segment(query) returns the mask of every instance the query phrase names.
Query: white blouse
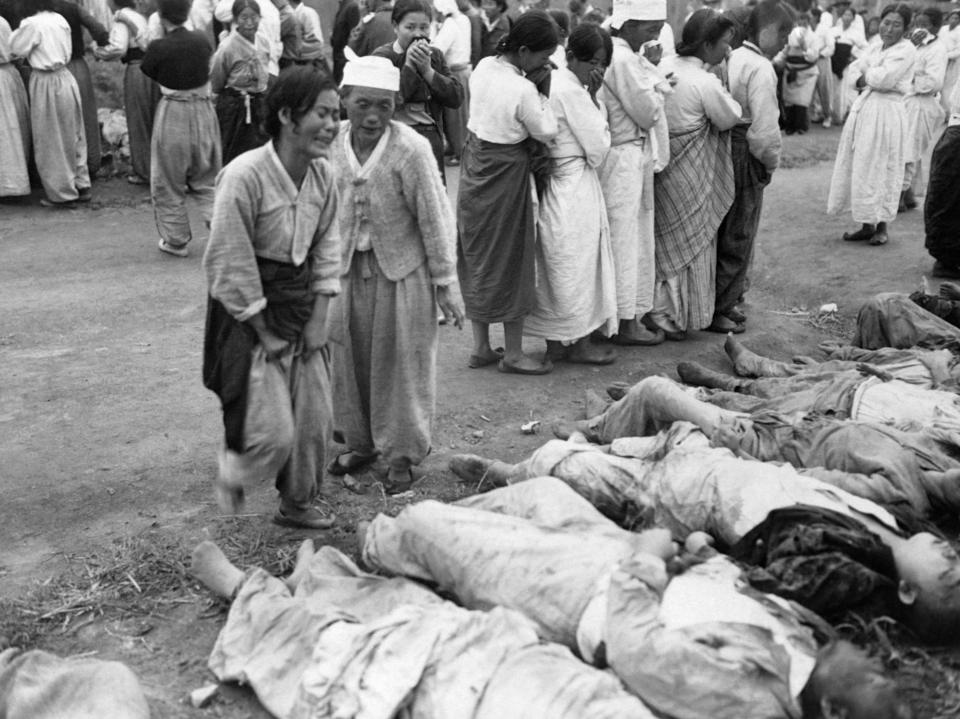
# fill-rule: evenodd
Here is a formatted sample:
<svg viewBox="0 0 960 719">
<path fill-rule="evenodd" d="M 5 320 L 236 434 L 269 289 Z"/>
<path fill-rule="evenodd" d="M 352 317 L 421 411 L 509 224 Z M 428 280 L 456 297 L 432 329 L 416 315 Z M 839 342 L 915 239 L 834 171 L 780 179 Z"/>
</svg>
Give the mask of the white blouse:
<svg viewBox="0 0 960 719">
<path fill-rule="evenodd" d="M 853 71 L 853 78 L 864 77 L 867 86 L 876 91 L 905 95 L 911 91 L 916 57 L 916 48 L 908 39 L 904 38 L 885 50 L 881 43 L 871 44 L 864 54 L 855 64 Z"/>
<path fill-rule="evenodd" d="M 664 109 L 669 129 L 671 135 L 680 134 L 697 128 L 703 124 L 704 120 L 708 120 L 721 131 L 730 129 L 740 122 L 742 108 L 723 86 L 719 78 L 706 70 L 706 65 L 699 58 L 687 56 L 677 56 L 674 65 L 674 75 L 677 81 L 672 94 L 666 96 Z"/>
<path fill-rule="evenodd" d="M 555 158 L 583 157 L 589 167 L 595 168 L 601 165 L 611 146 L 610 131 L 602 104 L 598 107 L 573 72 L 568 69 L 561 69 L 553 71 L 551 88 L 550 105 L 558 121 L 558 134 L 549 145 L 550 155 Z"/>
<path fill-rule="evenodd" d="M 535 86 L 525 78 L 519 69 L 499 56 L 483 58 L 479 63 L 469 79 L 470 99 L 468 129 L 484 141 L 502 144 L 517 144 L 529 137 L 547 143 L 558 134 L 558 124 L 547 97 L 540 95 Z"/>
<path fill-rule="evenodd" d="M 24 58 L 33 69 L 44 71 L 56 70 L 65 66 L 69 62 L 72 48 L 70 27 L 65 18 L 54 12 L 42 11 L 22 20 L 18 29 L 13 32 L 10 41 L 12 54 L 17 57 Z"/>
<path fill-rule="evenodd" d="M 436 47 L 442 52 L 447 65 L 451 67 L 456 66 L 469 65 L 471 57 L 471 26 L 469 18 L 461 12 L 445 17 L 432 43 Z"/>
</svg>

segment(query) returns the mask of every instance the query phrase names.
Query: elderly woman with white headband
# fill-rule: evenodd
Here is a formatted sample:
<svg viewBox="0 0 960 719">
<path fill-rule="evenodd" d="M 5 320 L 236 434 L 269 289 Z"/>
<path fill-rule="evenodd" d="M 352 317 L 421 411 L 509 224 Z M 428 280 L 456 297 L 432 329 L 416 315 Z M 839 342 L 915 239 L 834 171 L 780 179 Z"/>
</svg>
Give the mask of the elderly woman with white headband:
<svg viewBox="0 0 960 719">
<path fill-rule="evenodd" d="M 435 410 L 435 379 L 438 336 L 436 304 L 451 323 L 462 326 L 463 312 L 455 266 L 455 227 L 453 214 L 428 140 L 407 125 L 392 119 L 401 73 L 386 57 L 366 56 L 346 63 L 340 94 L 348 115 L 332 153 L 341 204 L 340 226 L 344 244 L 342 284 L 345 290 L 336 303 L 333 329 L 335 380 L 335 424 L 348 448 L 329 467 L 331 473 L 340 475 L 360 469 L 382 455 L 387 467 L 384 483 L 387 492 L 405 491 L 414 481 L 412 470 L 430 451 L 432 421 Z"/>
</svg>

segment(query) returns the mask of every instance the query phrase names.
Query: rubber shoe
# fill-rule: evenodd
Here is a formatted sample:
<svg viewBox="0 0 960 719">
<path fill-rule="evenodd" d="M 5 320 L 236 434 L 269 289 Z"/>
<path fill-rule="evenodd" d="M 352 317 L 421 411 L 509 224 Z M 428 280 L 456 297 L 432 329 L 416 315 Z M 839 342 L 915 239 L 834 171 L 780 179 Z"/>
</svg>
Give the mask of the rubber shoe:
<svg viewBox="0 0 960 719">
<path fill-rule="evenodd" d="M 178 257 L 183 258 L 188 257 L 189 253 L 186 246 L 174 246 L 161 239 L 158 244 L 158 249 L 162 252 Z"/>
</svg>

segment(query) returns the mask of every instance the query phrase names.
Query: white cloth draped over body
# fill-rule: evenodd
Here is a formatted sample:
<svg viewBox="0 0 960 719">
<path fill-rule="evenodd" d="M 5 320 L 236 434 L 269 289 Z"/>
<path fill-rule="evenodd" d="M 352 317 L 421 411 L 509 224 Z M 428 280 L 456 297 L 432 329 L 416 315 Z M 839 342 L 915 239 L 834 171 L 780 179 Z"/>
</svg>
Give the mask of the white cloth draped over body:
<svg viewBox="0 0 960 719">
<path fill-rule="evenodd" d="M 905 103 L 908 126 L 908 140 L 905 159 L 907 164 L 903 187 L 912 189 L 916 196 L 924 196 L 926 188 L 926 175 L 929 171 L 933 142 L 943 129 L 946 116 L 938 95 L 943 87 L 948 64 L 947 51 L 944 43 L 938 39 L 917 48 L 912 90 L 905 98 Z"/>
<path fill-rule="evenodd" d="M 12 32 L 10 26 L 4 18 L 0 17 L 0 197 L 25 195 L 30 193 L 30 188 L 27 164 L 30 153 L 30 119 L 27 93 L 20 74 L 11 61 L 10 39 Z"/>
<path fill-rule="evenodd" d="M 891 221 L 896 217 L 904 174 L 908 139 L 908 129 L 904 98 L 911 89 L 916 50 L 910 40 L 902 39 L 887 49 L 880 44 L 872 45 L 855 64 L 855 77 L 865 77 L 866 86 L 854 103 L 842 132 L 828 197 L 827 212 L 834 215 L 851 208 L 854 222 L 872 224 Z"/>
<path fill-rule="evenodd" d="M 654 307 L 649 316 L 657 326 L 669 333 L 707 327 L 712 321 L 715 301 L 716 233 L 734 198 L 734 181 L 729 136 L 724 133 L 740 121 L 742 109 L 722 85 L 718 77 L 707 71 L 703 62 L 698 57 L 676 57 L 674 75 L 678 81 L 665 103 L 665 114 L 670 132 L 671 162 L 656 178 L 656 278 Z"/>
<path fill-rule="evenodd" d="M 555 165 L 540 205 L 537 256 L 537 308 L 525 319 L 524 332 L 530 336 L 572 343 L 596 330 L 609 337 L 617 331 L 617 310 L 614 266 L 605 204 L 596 168 L 601 165 L 610 147 L 610 134 L 605 115 L 593 102 L 586 90 L 569 69 L 553 71 L 550 103 L 559 125 L 559 134 L 548 146 Z"/>
<path fill-rule="evenodd" d="M 652 138 L 658 123 L 665 123 L 663 112 L 663 98 L 657 87 L 664 80 L 649 61 L 633 52 L 628 43 L 621 38 L 614 38 L 611 64 L 607 70 L 598 97 L 607 110 L 612 146 L 598 173 L 606 206 L 614 263 L 617 311 L 619 320 L 630 320 L 641 317 L 653 308 L 655 276 L 654 255 L 655 251 L 653 186 L 656 161 Z"/>
<path fill-rule="evenodd" d="M 419 719 L 522 719 L 545 716 L 554 719 L 654 719 L 650 711 L 609 673 L 595 669 L 575 658 L 569 649 L 541 641 L 532 622 L 514 611 L 497 607 L 488 612 L 466 610 L 440 598 L 416 582 L 367 574 L 336 549 L 324 546 L 311 557 L 306 570 L 284 582 L 259 569 L 250 572 L 238 592 L 208 663 L 220 681 L 239 681 L 250 685 L 265 708 L 277 719 L 312 719 L 319 716 L 364 719 L 414 718 Z"/>
</svg>

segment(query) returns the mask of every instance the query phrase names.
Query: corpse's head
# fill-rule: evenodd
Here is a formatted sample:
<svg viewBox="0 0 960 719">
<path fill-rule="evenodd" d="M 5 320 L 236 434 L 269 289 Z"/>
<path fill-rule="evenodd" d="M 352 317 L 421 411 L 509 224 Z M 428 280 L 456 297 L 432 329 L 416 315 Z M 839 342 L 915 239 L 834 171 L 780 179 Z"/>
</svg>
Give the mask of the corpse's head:
<svg viewBox="0 0 960 719">
<path fill-rule="evenodd" d="M 947 541 L 927 532 L 921 532 L 892 547 L 899 579 L 898 588 L 898 598 L 905 610 L 904 621 L 922 640 L 941 644 L 957 642 L 960 637 L 960 557 Z"/>
<path fill-rule="evenodd" d="M 880 666 L 848 642 L 840 641 L 829 644 L 818 653 L 816 666 L 801 694 L 800 699 L 804 719 L 912 719 L 913 714 L 909 707 L 898 698 L 897 684 L 884 675 Z"/>
</svg>

